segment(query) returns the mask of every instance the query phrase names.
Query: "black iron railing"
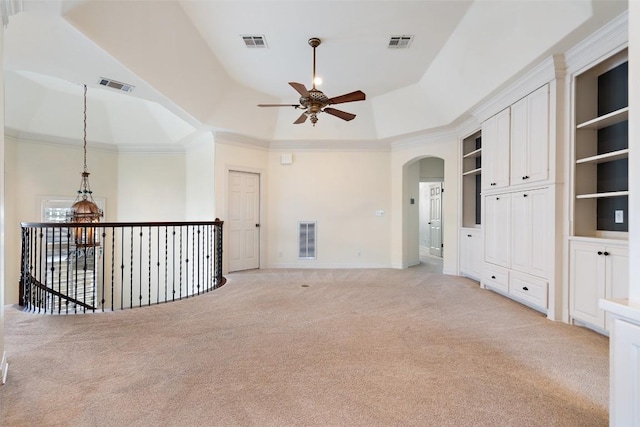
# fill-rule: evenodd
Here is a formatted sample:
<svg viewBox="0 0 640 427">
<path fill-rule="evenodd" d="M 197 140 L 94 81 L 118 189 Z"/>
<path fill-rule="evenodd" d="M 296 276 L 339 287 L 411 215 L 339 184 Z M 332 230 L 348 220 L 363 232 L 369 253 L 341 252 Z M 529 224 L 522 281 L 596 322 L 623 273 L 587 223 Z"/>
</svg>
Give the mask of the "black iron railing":
<svg viewBox="0 0 640 427">
<path fill-rule="evenodd" d="M 21 302 L 28 311 L 63 314 L 124 309 L 145 306 L 183 299 L 211 291 L 223 285 L 226 281 L 222 274 L 222 220 L 208 222 L 99 223 L 95 224 L 65 223 L 22 223 Z M 82 235 L 85 240 L 90 233 L 95 240 L 94 245 L 76 244 L 76 236 Z"/>
</svg>

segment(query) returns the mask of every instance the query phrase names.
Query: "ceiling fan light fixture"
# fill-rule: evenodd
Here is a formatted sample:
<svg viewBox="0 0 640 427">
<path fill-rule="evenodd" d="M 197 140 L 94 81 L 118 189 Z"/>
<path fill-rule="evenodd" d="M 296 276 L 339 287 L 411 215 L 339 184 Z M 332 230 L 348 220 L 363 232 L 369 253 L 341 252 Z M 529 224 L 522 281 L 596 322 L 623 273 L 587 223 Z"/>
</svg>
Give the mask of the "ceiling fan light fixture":
<svg viewBox="0 0 640 427">
<path fill-rule="evenodd" d="M 299 104 L 258 104 L 259 107 L 271 107 L 292 106 L 297 109 L 301 109 L 305 110 L 293 124 L 302 124 L 309 118 L 314 127 L 318 120 L 317 114 L 325 112 L 346 121 L 353 120 L 357 115 L 328 107 L 331 105 L 357 101 L 362 101 L 366 99 L 365 93 L 359 90 L 329 99 L 322 91 L 316 89 L 316 85 L 322 84 L 322 79 L 316 76 L 316 48 L 322 43 L 319 38 L 313 37 L 308 40 L 309 45 L 313 48 L 313 64 L 312 89 L 307 89 L 304 84 L 289 81 L 289 85 L 300 94 Z"/>
</svg>

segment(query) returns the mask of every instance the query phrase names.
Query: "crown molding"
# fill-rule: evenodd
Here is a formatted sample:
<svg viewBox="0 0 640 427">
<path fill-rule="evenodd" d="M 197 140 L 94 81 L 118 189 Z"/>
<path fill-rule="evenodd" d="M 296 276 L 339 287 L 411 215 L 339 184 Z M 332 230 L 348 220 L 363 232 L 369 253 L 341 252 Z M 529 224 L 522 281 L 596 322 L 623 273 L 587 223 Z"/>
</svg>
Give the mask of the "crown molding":
<svg viewBox="0 0 640 427">
<path fill-rule="evenodd" d="M 481 123 L 506 108 L 533 91 L 547 83 L 557 78 L 563 78 L 566 72 L 566 64 L 561 54 L 557 54 L 549 57 L 541 62 L 517 80 L 496 94 L 491 96 L 489 100 L 471 111 L 471 114 Z"/>
<path fill-rule="evenodd" d="M 617 50 L 621 50 L 627 46 L 628 40 L 629 24 L 628 11 L 626 11 L 568 50 L 565 55 L 568 73 L 573 74 L 594 62 L 599 62 L 602 57 L 607 56 Z"/>
<path fill-rule="evenodd" d="M 290 150 L 307 151 L 367 151 L 390 152 L 390 145 L 389 141 L 377 140 L 316 140 L 294 141 L 288 141 L 274 141 L 269 144 L 269 149 L 276 151 Z"/>
<path fill-rule="evenodd" d="M 457 129 L 454 127 L 449 125 L 444 127 L 436 128 L 406 135 L 390 139 L 391 151 L 395 151 L 413 148 L 419 148 L 427 144 L 434 142 L 439 142 L 446 139 L 451 139 L 452 144 L 453 143 L 457 142 L 458 136 Z"/>
<path fill-rule="evenodd" d="M 269 150 L 269 142 L 267 141 L 238 134 L 230 132 L 213 132 L 213 139 L 214 143 L 221 143 L 229 145 L 243 146 L 251 148 L 257 148 L 265 150 Z"/>
<path fill-rule="evenodd" d="M 4 131 L 4 136 L 12 139 L 19 143 L 26 143 L 46 145 L 62 147 L 76 147 L 80 148 L 84 145 L 82 140 L 49 135 L 26 132 L 7 127 Z M 117 152 L 118 148 L 116 145 L 97 142 L 93 142 L 87 141 L 87 149 L 112 152 Z"/>
<path fill-rule="evenodd" d="M 185 148 L 180 145 L 141 145 L 123 144 L 119 145 L 106 143 L 87 141 L 87 150 L 121 153 L 172 154 L 185 152 Z M 83 144 L 82 140 L 57 136 L 40 134 L 21 131 L 11 128 L 5 128 L 5 137 L 12 139 L 18 143 L 25 143 L 45 145 L 61 147 L 73 147 L 82 148 Z"/>
<path fill-rule="evenodd" d="M 480 130 L 481 128 L 481 124 L 476 118 L 472 116 L 461 123 L 456 127 L 456 133 L 459 139 L 463 139 Z"/>
<path fill-rule="evenodd" d="M 136 154 L 143 154 L 147 155 L 156 154 L 180 154 L 185 153 L 185 147 L 180 145 L 125 145 L 127 144 L 117 146 L 117 153 Z"/>
</svg>

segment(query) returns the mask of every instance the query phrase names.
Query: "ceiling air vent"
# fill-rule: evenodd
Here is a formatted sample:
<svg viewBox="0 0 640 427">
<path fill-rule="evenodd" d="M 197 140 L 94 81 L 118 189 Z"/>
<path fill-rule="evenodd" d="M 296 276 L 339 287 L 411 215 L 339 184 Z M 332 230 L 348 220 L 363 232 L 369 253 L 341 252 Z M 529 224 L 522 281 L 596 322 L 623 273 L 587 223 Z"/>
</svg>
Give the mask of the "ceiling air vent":
<svg viewBox="0 0 640 427">
<path fill-rule="evenodd" d="M 135 87 L 135 86 L 105 78 L 100 78 L 99 84 L 105 86 L 126 92 L 132 92 Z"/>
<path fill-rule="evenodd" d="M 267 46 L 266 39 L 261 35 L 243 35 L 241 36 L 247 48 L 267 48 Z"/>
<path fill-rule="evenodd" d="M 405 35 L 401 35 L 403 36 L 391 36 L 388 45 L 389 48 L 408 48 L 412 41 L 413 37 L 414 36 Z"/>
</svg>

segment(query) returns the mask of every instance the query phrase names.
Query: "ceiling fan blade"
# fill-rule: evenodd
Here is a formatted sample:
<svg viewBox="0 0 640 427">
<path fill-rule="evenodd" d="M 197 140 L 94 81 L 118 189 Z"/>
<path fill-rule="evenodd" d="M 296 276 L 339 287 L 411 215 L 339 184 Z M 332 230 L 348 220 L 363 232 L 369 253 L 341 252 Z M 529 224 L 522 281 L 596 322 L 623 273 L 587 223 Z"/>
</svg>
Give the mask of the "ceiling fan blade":
<svg viewBox="0 0 640 427">
<path fill-rule="evenodd" d="M 332 108 L 328 107 L 323 110 L 326 113 L 333 115 L 346 121 L 354 120 L 353 119 L 357 116 L 354 114 L 339 110 Z"/>
<path fill-rule="evenodd" d="M 281 107 L 281 106 L 298 108 L 300 106 L 297 104 L 258 104 L 259 107 Z"/>
<path fill-rule="evenodd" d="M 305 122 L 307 118 L 307 116 L 306 111 L 305 113 L 301 113 L 303 114 L 293 123 L 296 124 L 301 124 Z"/>
<path fill-rule="evenodd" d="M 299 83 L 293 82 L 289 82 L 290 86 L 292 86 L 301 96 L 305 98 L 309 98 L 309 93 L 304 85 Z"/>
<path fill-rule="evenodd" d="M 356 101 L 361 101 L 366 99 L 365 93 L 359 90 L 347 94 L 332 98 L 328 99 L 328 104 L 337 104 Z"/>
</svg>

